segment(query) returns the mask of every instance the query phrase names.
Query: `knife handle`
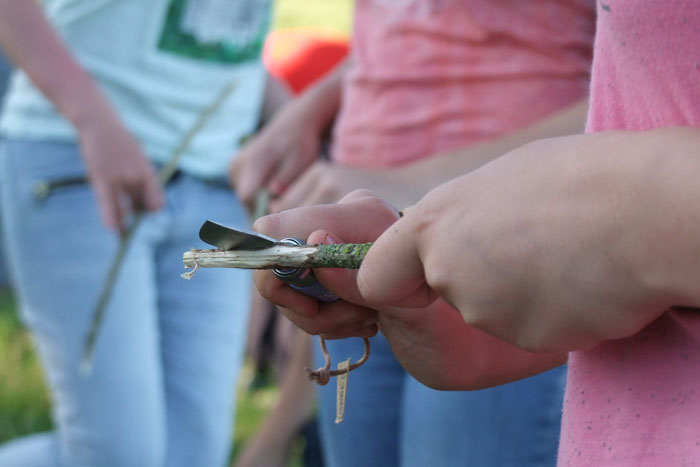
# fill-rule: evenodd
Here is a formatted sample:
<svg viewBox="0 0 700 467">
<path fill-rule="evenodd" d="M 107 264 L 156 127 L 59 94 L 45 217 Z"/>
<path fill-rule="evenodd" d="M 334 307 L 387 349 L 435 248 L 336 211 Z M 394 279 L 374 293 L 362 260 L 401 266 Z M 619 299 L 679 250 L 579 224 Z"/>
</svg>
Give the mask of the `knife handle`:
<svg viewBox="0 0 700 467">
<path fill-rule="evenodd" d="M 285 282 L 292 288 L 306 295 L 316 298 L 317 300 L 330 303 L 339 299 L 336 295 L 324 287 L 315 277 L 311 269 L 307 268 L 274 268 L 272 271 L 276 277 Z M 280 243 L 284 243 L 292 245 L 302 246 L 306 243 L 296 238 L 290 237 L 280 240 Z"/>
</svg>

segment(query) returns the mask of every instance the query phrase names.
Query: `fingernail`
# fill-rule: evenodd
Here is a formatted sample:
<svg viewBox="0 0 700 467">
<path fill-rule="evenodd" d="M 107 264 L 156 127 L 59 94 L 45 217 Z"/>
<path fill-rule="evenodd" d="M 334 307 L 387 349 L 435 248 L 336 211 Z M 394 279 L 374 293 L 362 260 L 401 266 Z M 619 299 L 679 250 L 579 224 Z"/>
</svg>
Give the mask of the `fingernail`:
<svg viewBox="0 0 700 467">
<path fill-rule="evenodd" d="M 269 185 L 269 189 L 272 195 L 277 196 L 281 195 L 284 190 L 284 185 L 280 182 L 277 180 L 272 180 Z"/>
<path fill-rule="evenodd" d="M 341 243 L 340 240 L 337 239 L 330 234 L 326 234 L 326 235 L 323 241 L 324 244 L 336 244 Z"/>
</svg>

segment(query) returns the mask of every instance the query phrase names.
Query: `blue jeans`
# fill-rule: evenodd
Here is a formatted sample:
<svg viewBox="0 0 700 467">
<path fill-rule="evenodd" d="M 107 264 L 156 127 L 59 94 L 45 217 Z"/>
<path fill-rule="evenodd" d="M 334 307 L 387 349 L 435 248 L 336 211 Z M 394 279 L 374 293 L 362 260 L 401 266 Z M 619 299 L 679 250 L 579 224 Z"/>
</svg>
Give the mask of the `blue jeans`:
<svg viewBox="0 0 700 467">
<path fill-rule="evenodd" d="M 10 140 L 0 147 L 2 183 L 2 212 L 7 252 L 21 304 L 22 317 L 33 332 L 54 402 L 55 433 L 18 439 L 0 448 L 0 466 L 223 466 L 228 459 L 234 410 L 234 383 L 241 364 L 249 304 L 250 273 L 238 270 L 200 270 L 191 281 L 182 280 L 182 253 L 191 248 L 208 248 L 197 238 L 202 221 L 209 218 L 243 229 L 248 224 L 246 211 L 229 190 L 182 174 L 166 188 L 166 208 L 146 217 L 134 237 L 113 294 L 98 338 L 91 375 L 83 376 L 79 370 L 79 360 L 95 303 L 118 243 L 117 234 L 103 228 L 91 188 L 87 184 L 58 188 L 41 201 L 32 193 L 37 181 L 65 179 L 85 174 L 77 146 L 65 143 Z"/>
<path fill-rule="evenodd" d="M 335 425 L 336 385 L 334 377 L 327 386 L 318 388 L 320 426 L 325 458 L 329 467 L 359 466 L 446 467 L 458 466 L 509 467 L 555 466 L 565 379 L 565 367 L 556 368 L 540 375 L 499 387 L 476 391 L 437 391 L 424 386 L 405 372 L 393 355 L 386 339 L 379 333 L 371 342 L 371 356 L 363 366 L 349 374 L 345 418 L 341 424 Z M 356 362 L 362 354 L 361 339 L 346 339 L 327 342 L 333 367 L 350 356 Z M 315 363 L 322 365 L 322 356 L 315 345 Z"/>
</svg>

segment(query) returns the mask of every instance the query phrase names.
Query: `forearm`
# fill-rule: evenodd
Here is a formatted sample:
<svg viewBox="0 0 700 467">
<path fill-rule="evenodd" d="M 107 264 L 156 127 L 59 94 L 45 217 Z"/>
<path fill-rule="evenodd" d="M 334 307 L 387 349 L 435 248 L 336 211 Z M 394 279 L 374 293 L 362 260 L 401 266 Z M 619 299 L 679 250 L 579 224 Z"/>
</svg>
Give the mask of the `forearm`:
<svg viewBox="0 0 700 467">
<path fill-rule="evenodd" d="M 47 21 L 37 1 L 17 0 L 0 0 L 0 45 L 14 64 L 25 71 L 39 89 L 53 102 L 57 109 L 78 128 L 86 125 L 99 114 L 107 115 L 110 111 L 109 105 L 91 78 L 76 61 Z"/>
<path fill-rule="evenodd" d="M 277 446 L 289 446 L 311 413 L 315 398 L 314 389 L 312 384 L 307 377 L 304 369 L 311 366 L 311 337 L 300 330 L 295 330 L 291 360 L 286 370 L 281 383 L 279 401 L 267 415 L 256 435 L 255 443 L 263 446 L 273 444 Z"/>
<path fill-rule="evenodd" d="M 297 98 L 296 104 L 303 108 L 304 114 L 308 118 L 310 123 L 321 133 L 330 127 L 337 113 L 340 106 L 343 79 L 347 70 L 350 65 L 350 59 L 346 59 L 308 88 Z"/>
<path fill-rule="evenodd" d="M 451 151 L 421 160 L 398 169 L 395 176 L 401 179 L 413 181 L 411 185 L 413 203 L 419 200 L 427 191 L 455 177 L 469 172 L 531 141 L 552 137 L 583 133 L 588 109 L 587 97 L 566 108 L 554 113 L 526 128 L 509 133 L 501 137 L 492 140 Z"/>
<path fill-rule="evenodd" d="M 275 113 L 290 101 L 292 97 L 292 92 L 286 84 L 269 73 L 266 73 L 265 80 L 265 89 L 260 118 L 261 123 L 265 123 L 271 119 Z"/>
</svg>

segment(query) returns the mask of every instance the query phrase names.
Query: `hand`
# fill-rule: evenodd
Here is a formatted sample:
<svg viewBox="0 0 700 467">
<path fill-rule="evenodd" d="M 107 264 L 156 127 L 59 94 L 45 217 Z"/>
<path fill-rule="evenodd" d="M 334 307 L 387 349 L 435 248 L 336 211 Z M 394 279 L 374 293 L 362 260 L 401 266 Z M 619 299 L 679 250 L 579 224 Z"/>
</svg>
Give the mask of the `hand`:
<svg viewBox="0 0 700 467">
<path fill-rule="evenodd" d="M 466 322 L 514 345 L 536 351 L 561 351 L 591 346 L 601 341 L 632 335 L 658 316 L 669 306 L 668 299 L 645 286 L 634 258 L 646 228 L 644 211 L 655 203 L 637 178 L 639 148 L 628 144 L 636 136 L 616 133 L 558 138 L 528 144 L 475 171 L 435 189 L 407 211 L 403 217 L 374 243 L 358 274 L 360 294 L 371 304 L 417 307 L 430 305 L 436 293 L 460 311 Z"/>
<path fill-rule="evenodd" d="M 409 172 L 400 168 L 391 168 L 373 169 L 344 166 L 321 160 L 316 162 L 298 178 L 280 198 L 270 204 L 271 212 L 278 212 L 297 207 L 318 204 L 329 204 L 334 203 L 353 191 L 359 189 L 366 189 L 400 209 L 414 203 L 429 190 L 421 185 L 420 180 L 407 176 Z"/>
<path fill-rule="evenodd" d="M 256 194 L 262 189 L 268 189 L 273 196 L 279 196 L 296 177 L 319 157 L 321 135 L 323 127 L 308 109 L 305 101 L 300 98 L 284 107 L 256 136 L 243 147 L 233 160 L 229 173 L 230 180 L 241 200 L 249 206 L 253 204 Z"/>
<path fill-rule="evenodd" d="M 256 285 L 262 296 L 284 307 L 281 311 L 295 324 L 311 334 L 322 334 L 327 338 L 339 338 L 351 336 L 371 336 L 377 332 L 376 324 L 377 320 L 376 311 L 348 301 L 348 294 L 357 289 L 354 282 L 355 272 L 349 270 L 344 284 L 338 287 L 343 290 L 339 296 L 345 299 L 330 303 L 320 303 L 314 298 L 298 293 L 277 278 L 269 271 L 255 271 Z M 255 230 L 270 236 L 278 238 L 289 236 L 307 238 L 311 232 L 320 228 L 332 229 L 336 225 L 344 225 L 348 219 L 352 219 L 352 232 L 346 232 L 345 239 L 350 242 L 364 242 L 374 240 L 399 217 L 395 209 L 363 190 L 358 190 L 345 197 L 336 205 L 321 205 L 302 208 L 260 218 L 254 225 Z M 313 243 L 324 243 L 325 237 L 319 239 L 314 237 Z M 354 301 L 362 301 L 355 292 Z"/>
<path fill-rule="evenodd" d="M 162 189 L 152 167 L 134 139 L 111 112 L 106 110 L 102 111 L 96 110 L 94 117 L 79 128 L 80 146 L 90 182 L 96 194 L 101 215 L 105 224 L 111 229 L 117 230 L 123 233 L 126 228 L 126 222 L 131 213 L 139 210 L 154 211 L 159 210 L 163 204 L 163 196 Z"/>
<path fill-rule="evenodd" d="M 426 385 L 442 389 L 474 389 L 499 384 L 543 371 L 564 361 L 564 355 L 536 355 L 517 349 L 466 324 L 458 312 L 432 294 L 424 298 L 429 305 L 421 308 L 397 307 L 393 306 L 373 307 L 361 296 L 357 287 L 355 271 L 332 269 L 316 269 L 315 274 L 322 283 L 343 300 L 325 305 L 296 292 L 277 279 L 268 271 L 255 271 L 256 284 L 262 295 L 283 307 L 282 312 L 297 325 L 308 332 L 330 338 L 340 338 L 352 336 L 371 336 L 376 332 L 378 323 L 402 365 L 414 376 Z M 327 243 L 372 241 L 397 221 L 397 212 L 363 189 L 347 196 L 337 205 L 329 205 L 306 207 L 261 218 L 255 225 L 257 231 L 276 237 L 291 235 L 305 237 L 314 229 L 320 227 L 327 229 L 314 231 L 308 238 L 308 243 Z M 395 263 L 397 269 L 403 268 L 403 264 Z"/>
</svg>

